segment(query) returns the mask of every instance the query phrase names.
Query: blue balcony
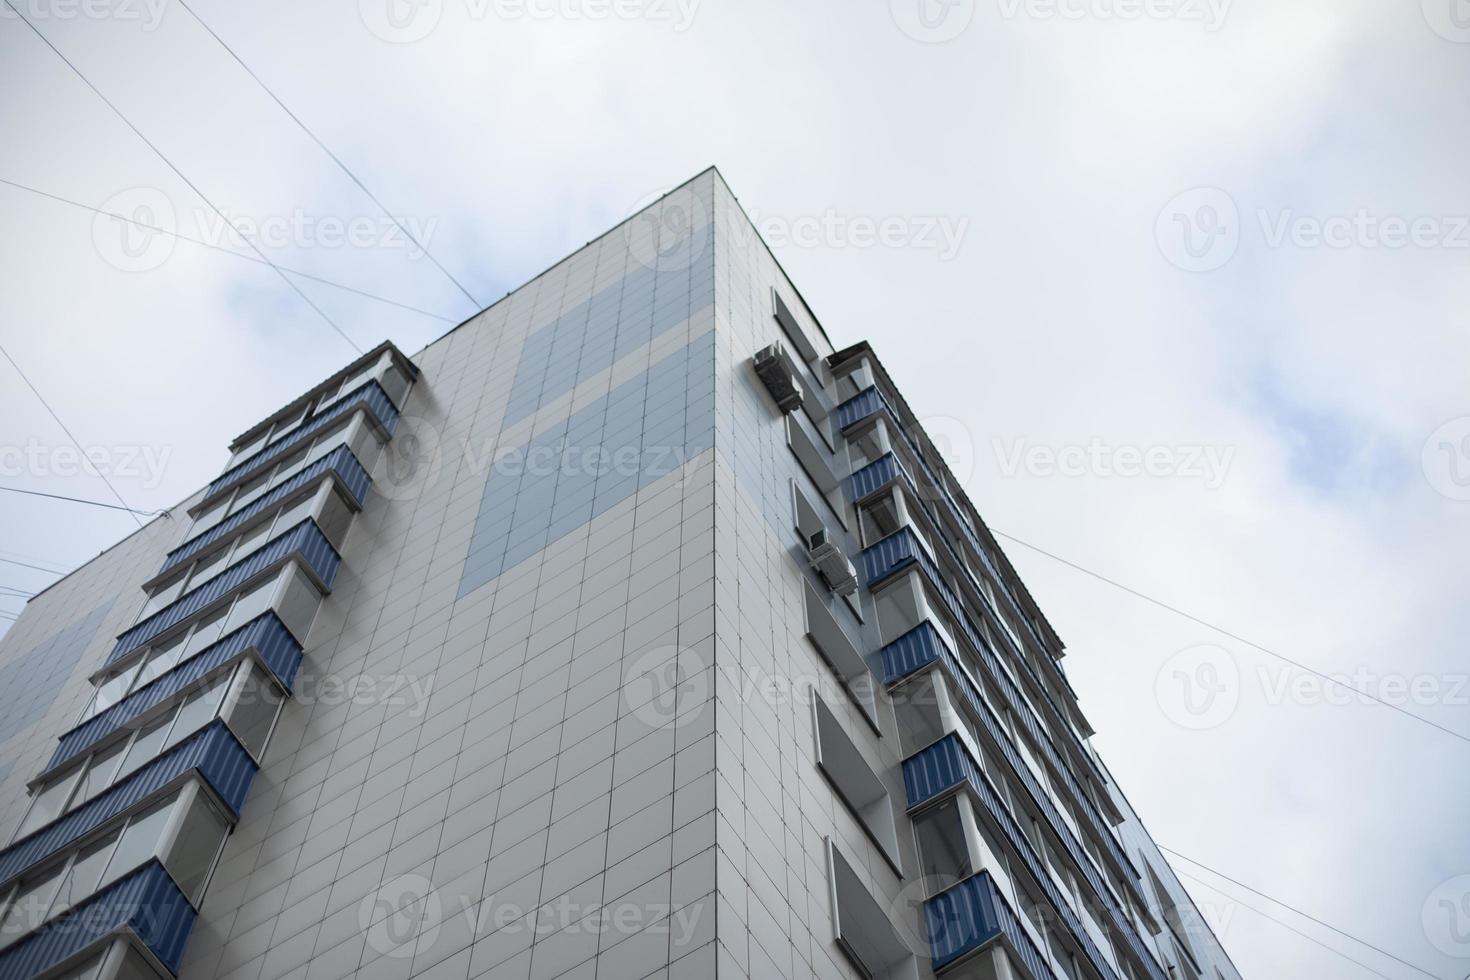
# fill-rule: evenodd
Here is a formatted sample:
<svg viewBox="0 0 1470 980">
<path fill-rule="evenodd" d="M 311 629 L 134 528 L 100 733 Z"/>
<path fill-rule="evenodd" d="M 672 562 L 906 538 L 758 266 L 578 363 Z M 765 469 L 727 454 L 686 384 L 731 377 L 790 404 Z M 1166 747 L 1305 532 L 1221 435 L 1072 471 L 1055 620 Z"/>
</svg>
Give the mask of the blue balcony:
<svg viewBox="0 0 1470 980">
<path fill-rule="evenodd" d="M 899 471 L 907 480 L 917 496 L 925 500 L 937 500 L 950 514 L 954 525 L 959 528 L 990 579 L 1006 599 L 1022 626 L 1044 650 L 1045 644 L 1006 578 L 1000 572 L 970 521 L 929 462 L 925 450 L 909 433 L 901 418 L 876 386 L 870 386 L 834 410 L 840 427 L 844 431 L 880 411 L 886 413 L 896 435 L 900 438 L 928 479 L 928 492 L 921 492 L 910 475 L 899 465 Z M 1061 709 L 1019 649 L 1012 649 L 1017 663 L 1033 680 L 1041 694 L 1056 715 L 1063 730 L 1078 757 L 1095 770 L 1096 777 L 1101 781 L 1106 780 L 1071 727 Z M 1125 857 L 1123 865 L 1136 880 L 1138 872 Z M 1010 645 L 1012 640 L 1001 631 L 1002 642 Z M 982 601 L 988 604 L 991 599 L 977 589 Z"/>
<path fill-rule="evenodd" d="M 259 514 L 270 510 L 302 488 L 316 482 L 329 473 L 359 508 L 365 500 L 371 480 L 348 446 L 342 446 L 304 469 L 294 477 L 277 486 L 249 505 L 212 528 L 190 539 L 170 552 L 158 576 L 178 567 L 213 543 L 233 536 L 241 527 Z"/>
<path fill-rule="evenodd" d="M 398 423 L 399 413 L 377 382 L 370 380 L 323 413 L 294 430 L 268 444 L 251 456 L 226 470 L 210 484 L 203 498 L 195 506 L 196 510 L 224 489 L 241 482 L 305 444 L 312 437 L 359 408 L 365 408 L 372 422 L 390 439 Z"/>
<path fill-rule="evenodd" d="M 44 779 L 59 767 L 87 751 L 99 742 L 129 725 L 147 711 L 193 686 L 225 665 L 255 653 L 284 689 L 289 692 L 302 659 L 302 647 L 273 612 L 268 612 L 241 627 L 120 701 L 62 735 L 47 768 L 36 778 Z"/>
<path fill-rule="evenodd" d="M 937 973 L 1000 940 L 1023 963 L 1033 980 L 1056 980 L 1054 974 L 987 872 L 982 871 L 926 901 L 924 911 L 931 949 L 933 971 Z"/>
<path fill-rule="evenodd" d="M 0 882 L 9 882 L 40 862 L 59 853 L 140 802 L 194 769 L 237 818 L 258 767 L 222 721 L 216 720 L 110 788 L 0 851 Z"/>
<path fill-rule="evenodd" d="M 917 566 L 923 573 L 927 582 L 939 596 L 945 609 L 1008 706 L 1051 765 L 1096 841 L 1107 853 L 1119 875 L 1133 891 L 1140 902 L 1144 901 L 1137 889 L 1136 870 L 1092 801 L 1085 793 L 1015 682 L 1000 666 L 997 656 L 971 621 L 968 613 L 937 565 L 919 543 L 914 532 L 905 527 L 863 551 L 862 560 L 870 589 L 912 566 Z"/>
<path fill-rule="evenodd" d="M 885 683 L 890 684 L 937 661 L 942 664 L 954 690 L 970 708 L 1016 780 L 1026 789 L 1028 798 L 1053 830 L 1105 909 L 1114 934 L 1124 939 L 1136 961 L 1156 980 L 1164 980 L 1164 972 L 1106 886 L 1093 863 L 1021 757 L 983 695 L 956 661 L 956 654 L 949 649 L 931 623 L 926 622 L 887 645 L 881 652 L 884 664 Z M 943 792 L 963 780 L 976 786 L 978 794 L 1000 803 L 988 783 L 971 778 L 979 773 L 956 738 L 959 759 L 954 757 L 957 749 L 946 745 L 948 738 L 915 755 L 917 761 L 933 748 L 935 756 L 915 764 L 913 788 L 909 786 L 909 766 L 905 764 L 906 787 L 912 807 Z M 920 799 L 914 793 L 928 793 Z M 943 783 L 946 773 L 951 781 Z"/>
<path fill-rule="evenodd" d="M 155 859 L 103 889 L 59 918 L 47 924 L 0 953 L 0 980 L 28 980 L 56 967 L 71 958 L 122 933 L 131 932 L 141 940 L 166 968 L 177 975 L 184 946 L 197 915 L 161 864 Z"/>
<path fill-rule="evenodd" d="M 316 579 L 329 590 L 340 563 L 340 557 L 313 520 L 306 519 L 241 561 L 233 565 L 204 585 L 189 592 L 120 635 L 103 666 L 110 666 L 170 630 L 212 606 L 267 570 L 278 566 L 297 555 Z"/>
<path fill-rule="evenodd" d="M 971 791 L 991 824 L 1019 858 L 1047 899 L 1052 914 L 1083 952 L 1095 971 L 1106 980 L 1119 980 L 1117 973 L 1096 945 L 1075 911 L 1057 887 L 1034 847 L 993 785 L 981 770 L 957 735 L 950 734 L 906 760 L 903 765 L 906 792 L 910 809 L 920 806 L 963 784 Z M 1152 977 L 1164 980 L 1163 972 L 1150 957 L 1140 962 Z M 1130 925 L 1124 938 L 1134 939 Z"/>
</svg>

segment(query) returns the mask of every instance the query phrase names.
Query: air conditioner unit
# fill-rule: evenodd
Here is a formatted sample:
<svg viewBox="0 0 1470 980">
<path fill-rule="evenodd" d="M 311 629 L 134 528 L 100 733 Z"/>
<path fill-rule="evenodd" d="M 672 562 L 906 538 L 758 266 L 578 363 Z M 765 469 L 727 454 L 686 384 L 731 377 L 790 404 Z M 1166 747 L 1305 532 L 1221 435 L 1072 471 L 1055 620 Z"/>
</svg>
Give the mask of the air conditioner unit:
<svg viewBox="0 0 1470 980">
<path fill-rule="evenodd" d="M 857 581 L 856 572 L 851 562 L 838 546 L 831 541 L 825 528 L 810 537 L 808 548 L 809 558 L 813 567 L 818 570 L 831 590 L 840 595 L 851 595 L 856 591 Z"/>
<path fill-rule="evenodd" d="M 783 414 L 788 414 L 802 405 L 804 393 L 794 369 L 781 344 L 777 342 L 757 351 L 753 358 L 756 373 L 772 396 Z"/>
</svg>

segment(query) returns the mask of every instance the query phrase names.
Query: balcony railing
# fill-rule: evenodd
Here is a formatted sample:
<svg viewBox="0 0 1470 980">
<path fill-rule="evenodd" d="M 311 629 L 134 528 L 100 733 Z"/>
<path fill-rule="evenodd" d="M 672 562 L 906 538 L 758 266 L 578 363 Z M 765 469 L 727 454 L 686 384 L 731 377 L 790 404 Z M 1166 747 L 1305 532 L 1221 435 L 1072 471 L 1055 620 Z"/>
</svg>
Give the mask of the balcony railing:
<svg viewBox="0 0 1470 980">
<path fill-rule="evenodd" d="M 360 506 L 364 503 L 371 480 L 348 446 L 342 446 L 312 464 L 293 477 L 212 528 L 190 539 L 171 551 L 159 572 L 159 576 L 177 567 L 210 545 L 233 535 L 242 526 L 254 517 L 272 508 L 301 488 L 313 483 L 329 472 L 338 480 L 356 505 Z"/>
<path fill-rule="evenodd" d="M 870 588 L 913 565 L 917 565 L 940 597 L 950 617 L 962 633 L 1011 710 L 1037 745 L 1089 826 L 1092 835 L 1107 853 L 1117 873 L 1140 903 L 1145 902 L 1138 888 L 1137 871 L 1092 801 L 1085 793 L 1015 682 L 1001 667 L 994 652 L 971 621 L 962 603 L 911 529 L 903 528 L 865 550 L 862 557 Z"/>
<path fill-rule="evenodd" d="M 884 647 L 882 651 L 886 684 L 890 684 L 932 663 L 940 662 L 961 696 L 1007 763 L 1016 780 L 1024 786 L 1028 796 L 1043 815 L 1107 913 L 1113 932 L 1128 945 L 1133 956 L 1155 980 L 1163 980 L 1164 972 L 1112 894 L 1082 847 L 1031 770 L 1019 756 L 1009 737 L 983 696 L 932 625 L 925 622 Z M 932 780 L 922 785 L 930 788 L 930 798 L 949 786 L 937 786 Z M 958 767 L 953 773 L 955 781 L 969 777 L 969 771 Z M 951 766 L 961 767 L 962 762 L 948 762 Z M 916 780 L 924 775 L 920 769 L 915 775 Z M 930 760 L 925 764 L 938 765 L 938 761 Z M 905 774 L 907 790 L 908 769 L 906 765 Z"/>
<path fill-rule="evenodd" d="M 109 666 L 211 606 L 266 570 L 283 562 L 293 555 L 300 555 L 306 566 L 323 586 L 330 587 L 340 564 L 340 557 L 315 522 L 309 517 L 243 560 L 233 565 L 204 585 L 189 592 L 122 634 L 103 665 Z"/>
<path fill-rule="evenodd" d="M 365 407 L 379 428 L 390 437 L 396 427 L 399 413 L 377 382 L 371 380 L 360 386 L 357 390 L 305 424 L 267 445 L 251 456 L 226 470 L 210 484 L 204 496 L 194 507 L 199 508 L 224 489 L 242 481 L 267 465 L 277 461 L 329 426 L 360 407 Z"/>
<path fill-rule="evenodd" d="M 36 778 L 44 779 L 55 770 L 129 724 L 146 712 L 192 686 L 221 667 L 253 651 L 285 690 L 289 692 L 302 659 L 302 647 L 273 612 L 266 612 L 151 682 L 62 735 L 47 768 Z"/>
<path fill-rule="evenodd" d="M 1020 858 L 1045 895 L 1053 913 L 1104 980 L 1119 980 L 1117 973 L 1098 948 L 1071 906 L 1063 896 L 1031 844 L 993 786 L 974 761 L 958 736 L 951 733 L 905 761 L 903 769 L 909 808 L 914 808 L 961 784 L 967 785 L 975 794 L 1012 849 Z"/>
<path fill-rule="evenodd" d="M 880 411 L 885 412 L 898 435 L 927 476 L 937 498 L 948 510 L 954 523 L 961 531 L 992 581 L 1006 598 L 1019 620 L 1041 649 L 1047 648 L 1006 578 L 1001 575 L 968 519 L 939 476 L 930 465 L 923 450 L 909 433 L 901 418 L 875 385 L 856 395 L 835 410 L 840 430 L 844 431 Z M 1054 712 L 1074 749 L 1088 766 L 1097 767 L 1069 723 L 1065 714 L 1025 658 L 1023 650 L 1015 649 L 1014 653 Z M 1010 636 L 1005 636 L 1005 642 L 1011 643 Z M 1136 868 L 1131 871 L 1137 877 Z"/>
<path fill-rule="evenodd" d="M 997 941 L 1003 941 L 1023 964 L 1034 980 L 1056 980 L 1054 974 L 987 871 L 982 871 L 926 901 L 924 909 L 931 950 L 933 971 L 938 972 Z"/>
<path fill-rule="evenodd" d="M 221 720 L 214 721 L 110 788 L 45 825 L 0 852 L 0 882 L 9 882 L 40 862 L 59 853 L 188 772 L 196 769 L 222 802 L 237 816 L 258 767 Z"/>
<path fill-rule="evenodd" d="M 47 972 L 89 949 L 125 932 L 135 934 L 170 972 L 177 974 L 185 944 L 197 914 L 158 860 L 153 859 L 0 953 L 0 980 L 27 980 Z"/>
</svg>

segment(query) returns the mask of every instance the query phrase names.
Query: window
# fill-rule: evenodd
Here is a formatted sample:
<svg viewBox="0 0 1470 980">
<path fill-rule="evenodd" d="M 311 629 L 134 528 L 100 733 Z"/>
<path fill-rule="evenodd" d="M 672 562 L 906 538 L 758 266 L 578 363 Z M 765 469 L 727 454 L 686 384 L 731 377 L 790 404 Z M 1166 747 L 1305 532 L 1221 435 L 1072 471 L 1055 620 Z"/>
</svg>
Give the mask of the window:
<svg viewBox="0 0 1470 980">
<path fill-rule="evenodd" d="M 842 800 L 896 871 L 900 873 L 897 833 L 891 800 L 884 784 L 867 763 L 857 746 L 843 729 L 836 717 L 823 701 L 813 694 L 814 725 L 816 734 L 817 765 Z"/>
<path fill-rule="evenodd" d="M 228 823 L 203 793 L 196 790 L 181 821 L 176 837 L 170 846 L 164 863 L 187 900 L 197 907 L 201 895 L 229 829 Z"/>
<path fill-rule="evenodd" d="M 115 781 L 123 779 L 154 758 L 162 748 L 173 719 L 171 713 L 145 726 L 132 741 L 115 777 Z"/>
<path fill-rule="evenodd" d="M 929 890 L 931 896 L 973 874 L 977 870 L 972 859 L 961 810 L 962 804 L 967 811 L 968 804 L 963 797 L 953 797 L 925 811 L 914 823 L 915 835 L 917 839 L 922 875 L 936 883 Z"/>
<path fill-rule="evenodd" d="M 227 723 L 234 734 L 251 756 L 259 762 L 283 700 L 282 696 L 274 684 L 259 667 L 249 667 L 241 676 L 230 705 L 225 711 Z"/>
<path fill-rule="evenodd" d="M 806 636 L 841 681 L 853 700 L 875 731 L 879 731 L 876 702 L 877 682 L 859 650 L 840 625 L 809 580 L 804 580 L 804 591 L 806 619 Z"/>
<path fill-rule="evenodd" d="M 140 665 L 135 662 L 107 679 L 99 686 L 78 720 L 78 724 L 110 707 L 122 699 L 130 689 Z"/>
<path fill-rule="evenodd" d="M 23 881 L 15 893 L 0 920 L 0 948 L 10 945 L 44 921 L 63 872 L 65 868 L 51 868 L 33 880 Z"/>
<path fill-rule="evenodd" d="M 277 613 L 282 622 L 296 639 L 304 644 L 315 615 L 321 603 L 322 595 L 301 570 L 293 564 L 288 571 L 290 578 L 276 606 Z"/>
<path fill-rule="evenodd" d="M 230 676 L 224 675 L 211 682 L 208 687 L 190 696 L 179 706 L 174 723 L 162 747 L 166 751 L 197 731 L 216 716 Z"/>
<path fill-rule="evenodd" d="M 140 866 L 157 853 L 160 840 L 167 825 L 174 800 L 169 799 L 156 804 L 130 820 L 120 836 L 117 846 L 99 882 L 98 888 L 112 883 Z"/>
<path fill-rule="evenodd" d="M 915 957 L 895 928 L 887 913 L 864 884 L 861 878 L 829 838 L 827 842 L 829 882 L 832 904 L 832 917 L 838 944 L 863 972 L 876 980 L 916 980 L 918 973 Z"/>
<path fill-rule="evenodd" d="M 114 833 L 82 850 L 71 864 L 63 879 L 50 914 L 57 914 L 75 905 L 95 892 L 99 881 L 118 840 L 118 835 Z"/>
<path fill-rule="evenodd" d="M 49 785 L 43 788 L 36 794 L 24 819 L 17 830 L 15 838 L 19 839 L 51 821 L 62 813 L 70 796 L 75 783 L 76 772 L 71 772 Z"/>
<path fill-rule="evenodd" d="M 87 766 L 74 800 L 79 803 L 91 798 L 112 784 L 120 768 L 120 765 L 128 747 L 127 739 L 103 749 L 92 756 Z"/>
</svg>

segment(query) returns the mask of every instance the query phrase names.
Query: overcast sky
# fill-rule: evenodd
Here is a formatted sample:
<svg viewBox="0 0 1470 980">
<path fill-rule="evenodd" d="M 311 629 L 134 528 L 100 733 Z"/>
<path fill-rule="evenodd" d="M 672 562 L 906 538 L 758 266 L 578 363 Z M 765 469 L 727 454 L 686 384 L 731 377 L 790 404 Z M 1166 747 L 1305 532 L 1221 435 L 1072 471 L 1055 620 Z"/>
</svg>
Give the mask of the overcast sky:
<svg viewBox="0 0 1470 980">
<path fill-rule="evenodd" d="M 12 0 L 222 211 L 255 234 L 275 262 L 381 298 L 298 277 L 299 288 L 361 348 L 388 337 L 410 353 L 604 230 L 655 194 L 717 163 L 838 346 L 870 340 L 995 527 L 1378 696 L 1400 710 L 1356 700 L 1263 652 L 1014 544 L 1008 551 L 1070 649 L 1065 663 L 1105 758 L 1158 841 L 1447 979 L 1470 974 L 1470 911 L 1448 915 L 1470 888 L 1466 570 L 1470 562 L 1470 180 L 1470 5 L 1463 0 L 955 0 L 783 3 L 760 0 L 526 0 L 343 0 L 330 4 L 193 0 L 194 9 L 416 234 L 476 299 L 474 303 L 410 244 L 175 0 Z M 230 438 L 353 356 L 349 343 L 222 228 L 220 218 L 7 9 L 0 10 L 0 179 L 171 229 L 222 251 L 148 232 L 0 183 L 0 342 L 134 508 L 168 507 L 219 472 Z M 1181 861 L 1190 885 L 1247 978 L 1424 976 Z M 30 592 L 53 578 L 15 561 L 70 570 L 133 528 L 125 513 L 0 492 L 0 587 Z M 0 483 L 105 501 L 110 491 L 62 450 L 68 440 L 8 364 L 0 360 Z M 1359 967 L 1244 907 L 1248 903 L 1369 965 Z"/>
</svg>

